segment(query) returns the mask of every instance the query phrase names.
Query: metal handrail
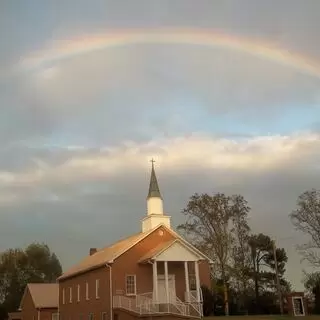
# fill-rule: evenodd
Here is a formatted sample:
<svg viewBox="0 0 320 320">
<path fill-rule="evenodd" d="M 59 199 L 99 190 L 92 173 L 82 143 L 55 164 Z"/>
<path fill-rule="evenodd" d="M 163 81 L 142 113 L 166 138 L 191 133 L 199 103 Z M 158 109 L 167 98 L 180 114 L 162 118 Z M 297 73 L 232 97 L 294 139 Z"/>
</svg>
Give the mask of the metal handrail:
<svg viewBox="0 0 320 320">
<path fill-rule="evenodd" d="M 118 295 L 114 296 L 113 302 L 113 306 L 129 310 L 141 314 L 166 313 L 168 312 L 174 314 L 189 316 L 192 316 L 190 308 L 190 305 L 200 318 L 202 316 L 202 306 L 201 302 L 195 302 L 197 301 L 189 302 L 184 302 L 180 300 L 177 296 L 171 296 L 168 304 L 168 311 L 160 311 L 159 308 L 162 303 L 155 302 L 152 297 L 152 293 L 148 292 L 148 293 L 139 294 L 133 298 L 122 295 Z M 171 310 L 174 305 L 175 309 Z M 172 306 L 170 309 L 170 304 Z"/>
</svg>

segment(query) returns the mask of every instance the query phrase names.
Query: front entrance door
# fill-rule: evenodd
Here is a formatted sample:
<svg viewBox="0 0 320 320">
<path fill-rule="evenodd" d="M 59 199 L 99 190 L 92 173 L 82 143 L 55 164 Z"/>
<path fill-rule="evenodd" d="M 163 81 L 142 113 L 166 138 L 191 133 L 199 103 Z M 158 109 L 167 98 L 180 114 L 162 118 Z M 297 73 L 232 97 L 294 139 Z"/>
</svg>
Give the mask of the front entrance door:
<svg viewBox="0 0 320 320">
<path fill-rule="evenodd" d="M 165 279 L 164 275 L 158 275 L 158 297 L 159 303 L 167 303 L 167 297 L 166 292 Z M 175 275 L 170 275 L 169 273 L 168 277 L 169 293 L 169 299 L 170 301 L 174 301 L 176 298 L 175 278 Z"/>
</svg>

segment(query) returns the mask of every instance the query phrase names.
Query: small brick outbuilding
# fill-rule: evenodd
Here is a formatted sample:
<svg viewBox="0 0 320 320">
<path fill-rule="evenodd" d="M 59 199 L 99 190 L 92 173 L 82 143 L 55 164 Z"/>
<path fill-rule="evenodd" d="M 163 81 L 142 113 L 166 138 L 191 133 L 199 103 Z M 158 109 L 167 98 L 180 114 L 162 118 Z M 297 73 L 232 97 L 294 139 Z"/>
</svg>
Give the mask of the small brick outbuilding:
<svg viewBox="0 0 320 320">
<path fill-rule="evenodd" d="M 59 289 L 57 283 L 31 283 L 26 286 L 20 305 L 20 310 L 21 320 L 58 320 L 58 297 Z"/>
</svg>

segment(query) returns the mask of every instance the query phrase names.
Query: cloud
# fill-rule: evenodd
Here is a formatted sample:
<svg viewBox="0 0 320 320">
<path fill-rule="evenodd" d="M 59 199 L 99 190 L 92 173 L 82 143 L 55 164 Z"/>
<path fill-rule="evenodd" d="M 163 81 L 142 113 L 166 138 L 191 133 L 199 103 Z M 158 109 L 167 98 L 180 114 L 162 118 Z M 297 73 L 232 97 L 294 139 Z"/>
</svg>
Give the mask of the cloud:
<svg viewBox="0 0 320 320">
<path fill-rule="evenodd" d="M 207 135 L 196 135 L 171 139 L 165 139 L 141 144 L 134 142 L 128 142 L 116 147 L 106 147 L 95 150 L 74 147 L 67 149 L 62 148 L 57 152 L 62 155 L 59 162 L 54 162 L 50 153 L 40 153 L 33 155 L 33 166 L 19 172 L 0 171 L 0 187 L 5 188 L 18 188 L 18 190 L 37 188 L 47 188 L 51 186 L 84 184 L 97 181 L 107 181 L 112 180 L 120 174 L 124 174 L 134 170 L 142 170 L 148 166 L 148 162 L 153 156 L 159 163 L 160 170 L 166 172 L 173 172 L 178 169 L 183 170 L 212 170 L 233 172 L 237 176 L 262 174 L 282 168 L 287 170 L 307 165 L 309 170 L 318 169 L 317 162 L 320 156 L 320 135 L 315 133 L 305 133 L 288 136 L 265 136 L 234 140 L 223 138 L 213 138 Z"/>
</svg>

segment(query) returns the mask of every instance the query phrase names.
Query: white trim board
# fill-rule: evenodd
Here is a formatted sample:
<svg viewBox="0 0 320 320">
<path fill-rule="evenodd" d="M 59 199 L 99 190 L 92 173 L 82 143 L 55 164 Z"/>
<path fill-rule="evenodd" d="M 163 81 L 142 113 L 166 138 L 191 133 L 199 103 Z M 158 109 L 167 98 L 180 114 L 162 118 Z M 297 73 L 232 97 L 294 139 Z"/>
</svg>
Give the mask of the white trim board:
<svg viewBox="0 0 320 320">
<path fill-rule="evenodd" d="M 153 258 L 157 261 L 197 261 L 201 260 L 202 257 L 199 255 L 193 250 L 192 250 L 179 240 L 176 240 L 167 247 L 162 250 L 156 254 Z"/>
</svg>

